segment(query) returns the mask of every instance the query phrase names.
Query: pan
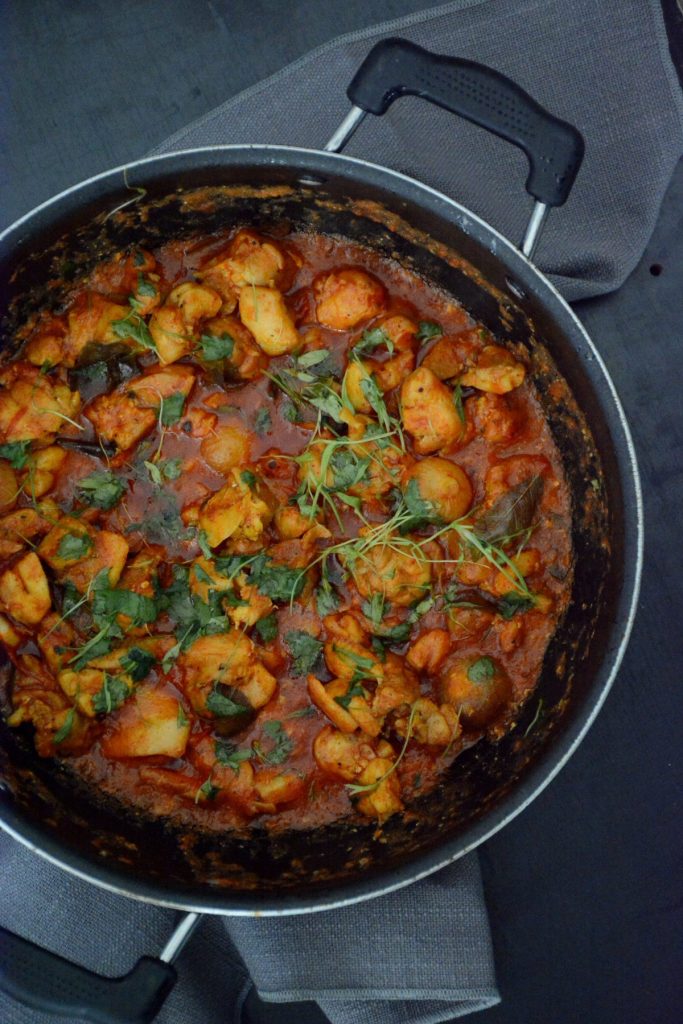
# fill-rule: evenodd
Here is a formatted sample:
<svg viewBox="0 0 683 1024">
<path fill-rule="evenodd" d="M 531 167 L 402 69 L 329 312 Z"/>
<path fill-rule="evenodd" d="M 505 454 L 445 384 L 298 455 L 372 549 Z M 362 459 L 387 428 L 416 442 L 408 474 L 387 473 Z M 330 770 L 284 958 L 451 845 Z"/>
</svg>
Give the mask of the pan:
<svg viewBox="0 0 683 1024">
<path fill-rule="evenodd" d="M 376 896 L 418 880 L 472 850 L 513 818 L 551 781 L 576 748 L 598 712 L 617 673 L 632 626 L 641 572 L 643 530 L 639 478 L 630 433 L 616 391 L 597 349 L 565 301 L 531 261 L 549 209 L 565 203 L 581 163 L 584 142 L 578 130 L 551 115 L 511 81 L 483 65 L 430 53 L 404 40 L 390 38 L 374 46 L 347 90 L 352 110 L 322 151 L 267 145 L 216 146 L 147 159 L 103 173 L 65 191 L 20 219 L 0 236 L 0 280 L 5 338 L 35 310 L 58 299 L 50 281 L 87 272 L 95 263 L 142 240 L 150 248 L 170 238 L 189 237 L 248 224 L 265 229 L 276 222 L 346 238 L 388 256 L 451 294 L 503 344 L 512 340 L 525 347 L 535 386 L 561 454 L 571 492 L 574 580 L 570 604 L 548 648 L 537 690 L 503 739 L 481 741 L 460 756 L 435 791 L 420 799 L 409 815 L 390 818 L 379 839 L 374 825 L 351 820 L 273 835 L 257 826 L 248 837 L 192 833 L 137 816 L 106 800 L 95 800 L 65 768 L 36 756 L 29 736 L 0 724 L 0 825 L 32 850 L 96 886 L 186 912 L 160 958 L 144 957 L 125 978 L 105 980 L 4 930 L 0 960 L 0 988 L 39 1009 L 105 1022 L 151 1021 L 176 979 L 172 961 L 202 914 L 281 915 L 328 909 Z M 516 245 L 450 197 L 393 170 L 343 155 L 343 147 L 368 114 L 381 116 L 397 98 L 416 95 L 464 117 L 524 150 L 530 164 L 526 187 L 535 202 L 523 241 Z"/>
</svg>

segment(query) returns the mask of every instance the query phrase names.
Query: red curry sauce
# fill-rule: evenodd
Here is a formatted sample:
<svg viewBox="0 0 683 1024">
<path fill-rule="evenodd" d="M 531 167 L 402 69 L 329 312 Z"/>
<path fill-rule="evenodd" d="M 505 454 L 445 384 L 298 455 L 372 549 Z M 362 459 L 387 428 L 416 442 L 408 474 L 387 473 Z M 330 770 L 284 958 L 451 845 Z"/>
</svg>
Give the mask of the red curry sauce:
<svg viewBox="0 0 683 1024">
<path fill-rule="evenodd" d="M 245 229 L 234 236 L 172 242 L 158 251 L 121 253 L 72 290 L 60 315 L 45 314 L 28 327 L 20 354 L 0 368 L 0 639 L 16 667 L 6 709 L 10 725 L 32 725 L 39 754 L 63 758 L 94 786 L 148 812 L 219 830 L 257 820 L 272 827 L 315 825 L 354 812 L 380 820 L 400 812 L 482 733 L 503 734 L 536 684 L 545 649 L 568 600 L 571 579 L 570 502 L 559 456 L 522 361 L 496 341 L 450 298 L 387 259 L 343 241 L 309 234 L 270 238 Z"/>
</svg>

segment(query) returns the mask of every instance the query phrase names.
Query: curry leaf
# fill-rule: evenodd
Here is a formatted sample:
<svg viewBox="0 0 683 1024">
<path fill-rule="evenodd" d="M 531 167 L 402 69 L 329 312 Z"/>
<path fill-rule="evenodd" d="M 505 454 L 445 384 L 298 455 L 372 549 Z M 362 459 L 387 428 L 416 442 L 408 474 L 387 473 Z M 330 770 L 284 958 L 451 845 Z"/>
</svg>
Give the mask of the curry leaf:
<svg viewBox="0 0 683 1024">
<path fill-rule="evenodd" d="M 474 528 L 477 535 L 481 540 L 490 543 L 517 535 L 530 527 L 543 491 L 543 478 L 537 474 L 505 493 L 489 510 L 477 520 Z"/>
</svg>

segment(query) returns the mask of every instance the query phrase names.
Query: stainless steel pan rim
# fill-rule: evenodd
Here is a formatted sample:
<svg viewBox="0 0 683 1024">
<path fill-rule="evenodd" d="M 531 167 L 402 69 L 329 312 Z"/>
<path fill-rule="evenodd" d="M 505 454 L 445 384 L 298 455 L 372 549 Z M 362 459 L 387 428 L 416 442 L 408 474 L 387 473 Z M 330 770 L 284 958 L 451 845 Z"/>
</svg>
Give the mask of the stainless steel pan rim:
<svg viewBox="0 0 683 1024">
<path fill-rule="evenodd" d="M 159 906 L 197 912 L 233 916 L 284 916 L 338 908 L 394 891 L 430 875 L 475 849 L 518 815 L 551 782 L 582 741 L 603 704 L 621 665 L 634 621 L 642 573 L 643 553 L 643 514 L 641 485 L 632 437 L 617 391 L 601 356 L 577 316 L 548 279 L 500 232 L 456 201 L 409 176 L 362 159 L 305 148 L 254 144 L 204 147 L 147 158 L 100 173 L 69 188 L 36 207 L 0 233 L 0 243 L 22 241 L 23 229 L 52 207 L 76 197 L 90 187 L 121 178 L 127 187 L 130 175 L 153 167 L 205 160 L 208 166 L 212 157 L 227 157 L 230 165 L 248 162 L 251 157 L 264 167 L 276 165 L 304 172 L 329 167 L 331 173 L 344 170 L 361 183 L 366 178 L 380 180 L 389 187 L 395 181 L 397 194 L 411 192 L 419 203 L 420 196 L 466 234 L 473 235 L 497 257 L 504 255 L 507 264 L 536 298 L 549 299 L 569 322 L 583 349 L 579 356 L 594 365 L 616 411 L 629 473 L 625 483 L 632 524 L 634 556 L 624 588 L 631 596 L 622 614 L 621 637 L 611 656 L 611 665 L 588 714 L 553 743 L 554 763 L 549 768 L 543 756 L 530 769 L 523 783 L 482 819 L 469 826 L 471 840 L 462 846 L 457 839 L 449 842 L 457 847 L 435 861 L 433 851 L 417 857 L 413 863 L 394 870 L 395 879 L 388 884 L 378 884 L 376 880 L 347 884 L 342 889 L 314 890 L 309 903 L 305 895 L 271 897 L 237 896 L 228 892 L 219 894 L 228 903 L 188 897 L 172 898 L 149 882 L 138 888 L 121 884 L 117 874 L 105 865 L 70 863 L 80 858 L 65 852 L 33 826 L 10 814 L 15 821 L 0 819 L 0 826 L 28 849 L 75 876 L 114 893 Z"/>
</svg>

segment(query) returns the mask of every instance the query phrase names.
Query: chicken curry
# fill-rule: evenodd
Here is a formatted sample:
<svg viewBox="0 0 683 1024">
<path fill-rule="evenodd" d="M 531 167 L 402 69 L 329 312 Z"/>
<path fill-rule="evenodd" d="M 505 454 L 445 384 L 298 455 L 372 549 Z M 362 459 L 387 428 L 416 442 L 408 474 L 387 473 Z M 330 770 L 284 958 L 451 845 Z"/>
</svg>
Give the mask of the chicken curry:
<svg viewBox="0 0 683 1024">
<path fill-rule="evenodd" d="M 0 641 L 13 665 L 3 711 L 10 726 L 31 730 L 38 755 L 57 759 L 93 787 L 143 812 L 213 829 L 241 828 L 256 820 L 272 828 L 316 825 L 353 814 L 380 822 L 409 808 L 477 738 L 505 734 L 537 684 L 544 652 L 568 601 L 571 579 L 570 501 L 560 459 L 521 354 L 501 345 L 453 299 L 386 258 L 343 240 L 310 233 L 261 233 L 245 228 L 224 236 L 172 241 L 158 249 L 121 252 L 70 288 L 60 309 L 35 316 L 0 366 Z"/>
</svg>

